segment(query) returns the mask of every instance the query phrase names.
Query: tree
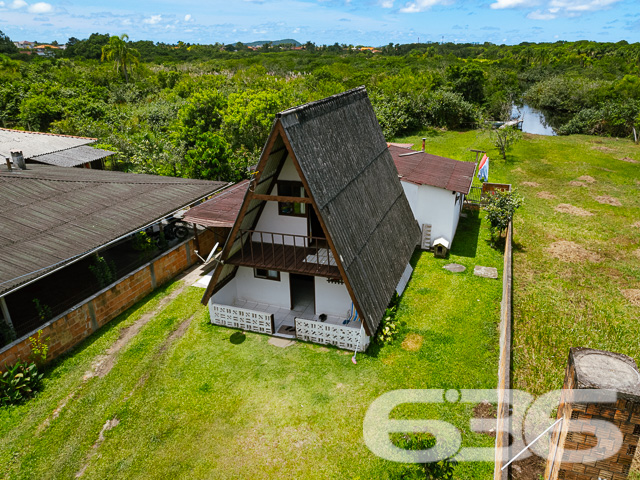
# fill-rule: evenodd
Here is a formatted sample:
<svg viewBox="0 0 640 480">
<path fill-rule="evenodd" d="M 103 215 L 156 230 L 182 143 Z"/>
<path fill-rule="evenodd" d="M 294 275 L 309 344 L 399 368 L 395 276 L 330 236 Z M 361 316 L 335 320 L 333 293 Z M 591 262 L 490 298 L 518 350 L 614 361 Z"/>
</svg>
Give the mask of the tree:
<svg viewBox="0 0 640 480">
<path fill-rule="evenodd" d="M 109 40 L 108 44 L 102 47 L 102 52 L 101 61 L 107 60 L 114 62 L 114 67 L 117 72 L 122 71 L 125 78 L 125 83 L 128 83 L 127 63 L 131 67 L 138 64 L 140 54 L 135 48 L 129 47 L 127 40 L 129 39 L 128 34 L 122 34 L 120 37 L 116 36 L 112 36 Z"/>
<path fill-rule="evenodd" d="M 506 160 L 506 153 L 513 145 L 522 139 L 522 132 L 513 126 L 504 126 L 504 127 L 494 130 L 492 134 L 492 138 L 495 146 L 500 152 L 504 160 Z"/>
<path fill-rule="evenodd" d="M 497 233 L 501 233 L 506 230 L 514 214 L 516 209 L 520 207 L 523 203 L 523 198 L 515 189 L 511 191 L 495 191 L 490 194 L 487 205 L 484 208 L 487 213 L 486 217 L 490 224 L 490 229 L 492 237 Z"/>
<path fill-rule="evenodd" d="M 0 54 L 8 54 L 17 53 L 18 49 L 7 35 L 0 31 Z"/>
</svg>

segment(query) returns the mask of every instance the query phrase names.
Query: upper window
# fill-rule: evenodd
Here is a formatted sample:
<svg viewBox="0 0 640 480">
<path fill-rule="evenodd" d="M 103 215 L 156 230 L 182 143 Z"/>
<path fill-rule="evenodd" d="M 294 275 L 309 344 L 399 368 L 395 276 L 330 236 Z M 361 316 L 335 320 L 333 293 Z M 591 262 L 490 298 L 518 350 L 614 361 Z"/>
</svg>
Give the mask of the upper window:
<svg viewBox="0 0 640 480">
<path fill-rule="evenodd" d="M 295 197 L 306 197 L 304 188 L 302 182 L 296 181 L 278 181 L 277 185 L 278 191 L 278 196 Z M 294 202 L 278 202 L 278 211 L 280 215 L 299 216 L 306 216 L 307 212 L 307 204 Z"/>
</svg>

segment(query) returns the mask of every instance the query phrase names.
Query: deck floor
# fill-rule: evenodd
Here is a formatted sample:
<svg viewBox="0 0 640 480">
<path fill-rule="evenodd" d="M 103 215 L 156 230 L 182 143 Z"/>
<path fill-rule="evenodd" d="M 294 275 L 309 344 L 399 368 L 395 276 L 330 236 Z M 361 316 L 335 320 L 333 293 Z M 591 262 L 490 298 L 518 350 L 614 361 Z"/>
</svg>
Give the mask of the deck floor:
<svg viewBox="0 0 640 480">
<path fill-rule="evenodd" d="M 230 265 L 239 265 L 272 270 L 276 270 L 334 278 L 341 278 L 340 272 L 332 255 L 326 247 L 307 247 L 257 242 L 247 242 L 241 250 L 226 261 Z"/>
</svg>

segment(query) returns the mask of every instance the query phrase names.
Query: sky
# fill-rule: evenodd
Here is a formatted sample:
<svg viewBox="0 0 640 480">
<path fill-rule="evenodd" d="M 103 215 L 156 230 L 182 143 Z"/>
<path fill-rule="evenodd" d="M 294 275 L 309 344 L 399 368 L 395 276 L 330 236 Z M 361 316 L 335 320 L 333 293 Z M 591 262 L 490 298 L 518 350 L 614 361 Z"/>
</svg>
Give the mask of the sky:
<svg viewBox="0 0 640 480">
<path fill-rule="evenodd" d="M 640 41 L 640 9 L 638 0 L 250 0 L 127 0 L 98 1 L 94 0 L 51 0 L 47 1 L 0 0 L 0 29 L 14 41 L 23 40 L 65 43 L 69 37 L 86 38 L 92 33 L 128 34 L 131 40 L 151 40 L 155 42 L 175 43 L 179 41 L 204 44 L 246 42 L 292 38 L 302 42 L 311 41 L 320 45 L 337 43 L 377 46 L 393 43 L 434 42 L 492 42 L 498 44 L 517 44 L 523 42 L 554 42 L 559 40 Z"/>
</svg>

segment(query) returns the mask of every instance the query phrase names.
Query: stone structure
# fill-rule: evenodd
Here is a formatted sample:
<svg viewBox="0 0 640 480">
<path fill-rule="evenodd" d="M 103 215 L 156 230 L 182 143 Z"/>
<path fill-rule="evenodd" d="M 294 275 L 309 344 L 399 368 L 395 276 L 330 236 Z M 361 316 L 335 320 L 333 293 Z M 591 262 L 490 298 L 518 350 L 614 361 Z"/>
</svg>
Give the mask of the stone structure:
<svg viewBox="0 0 640 480">
<path fill-rule="evenodd" d="M 633 359 L 624 355 L 584 348 L 571 348 L 563 391 L 558 410 L 558 419 L 564 419 L 552 436 L 544 479 L 552 480 L 623 480 L 627 478 L 640 436 L 640 373 Z"/>
</svg>

